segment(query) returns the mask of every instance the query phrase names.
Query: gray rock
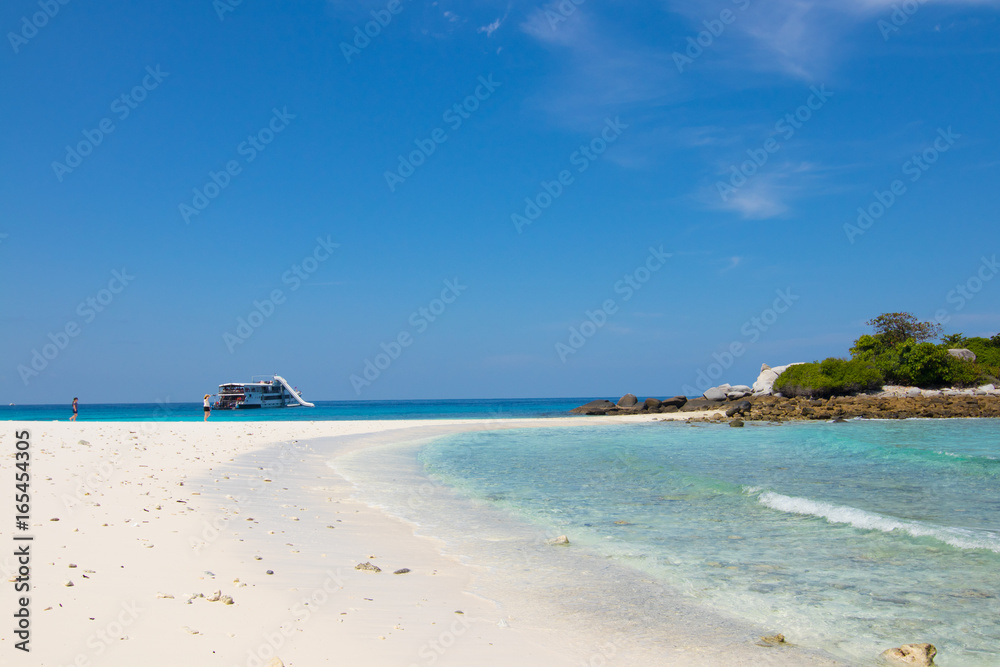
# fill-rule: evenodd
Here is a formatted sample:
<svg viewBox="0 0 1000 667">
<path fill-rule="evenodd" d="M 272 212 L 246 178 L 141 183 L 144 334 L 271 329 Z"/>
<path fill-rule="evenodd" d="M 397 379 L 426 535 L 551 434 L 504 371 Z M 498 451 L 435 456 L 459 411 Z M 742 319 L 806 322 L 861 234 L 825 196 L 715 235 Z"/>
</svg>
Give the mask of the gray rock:
<svg viewBox="0 0 1000 667">
<path fill-rule="evenodd" d="M 719 387 L 714 387 L 705 391 L 703 395 L 705 399 L 713 401 L 722 401 L 726 400 L 727 396 L 726 391 Z"/>
<path fill-rule="evenodd" d="M 632 394 L 627 394 L 618 401 L 617 406 L 623 408 L 627 408 L 634 407 L 638 402 L 637 397 Z"/>
<path fill-rule="evenodd" d="M 948 349 L 947 353 L 952 356 L 966 361 L 975 362 L 977 357 L 973 351 L 963 348 L 955 348 L 953 349 Z"/>
<path fill-rule="evenodd" d="M 744 391 L 734 391 L 727 392 L 726 396 L 728 400 L 738 400 L 746 397 L 750 395 L 750 392 Z"/>
<path fill-rule="evenodd" d="M 647 398 L 644 402 L 644 406 L 647 411 L 654 412 L 659 411 L 663 403 L 659 399 L 653 398 Z"/>
<path fill-rule="evenodd" d="M 729 422 L 729 426 L 731 427 L 735 427 L 740 428 L 744 427 L 744 421 L 741 419 L 737 418 Z"/>
<path fill-rule="evenodd" d="M 729 388 L 731 392 L 738 392 L 751 393 L 753 389 L 749 386 L 745 385 L 733 385 Z"/>
<path fill-rule="evenodd" d="M 360 563 L 354 567 L 356 570 L 367 571 L 377 573 L 381 572 L 381 568 L 368 562 Z"/>
</svg>

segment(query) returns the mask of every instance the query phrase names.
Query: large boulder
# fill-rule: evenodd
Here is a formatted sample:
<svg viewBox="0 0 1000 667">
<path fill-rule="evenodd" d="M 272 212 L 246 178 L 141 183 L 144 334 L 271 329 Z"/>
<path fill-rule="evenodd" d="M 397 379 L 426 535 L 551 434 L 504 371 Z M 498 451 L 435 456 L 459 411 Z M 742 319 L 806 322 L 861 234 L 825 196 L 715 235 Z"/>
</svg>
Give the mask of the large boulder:
<svg viewBox="0 0 1000 667">
<path fill-rule="evenodd" d="M 762 364 L 760 375 L 752 386 L 753 396 L 773 395 L 773 385 L 780 375 L 788 368 L 794 365 L 798 365 L 806 362 L 798 362 L 772 368 L 766 364 Z"/>
<path fill-rule="evenodd" d="M 623 408 L 631 408 L 637 405 L 638 401 L 636 395 L 628 393 L 624 396 L 618 401 L 617 406 Z"/>
<path fill-rule="evenodd" d="M 886 650 L 882 654 L 888 661 L 894 664 L 900 664 L 922 666 L 929 666 L 934 664 L 933 659 L 937 652 L 936 648 L 932 644 L 926 643 L 921 643 L 917 644 L 907 644 L 900 647 Z"/>
<path fill-rule="evenodd" d="M 957 348 L 955 349 L 948 349 L 947 353 L 952 356 L 965 361 L 974 362 L 976 361 L 977 357 L 975 353 L 968 349 L 962 348 Z"/>
<path fill-rule="evenodd" d="M 704 392 L 703 397 L 712 401 L 722 401 L 726 400 L 729 389 L 729 385 L 721 385 L 719 386 L 710 388 Z"/>
<path fill-rule="evenodd" d="M 662 404 L 661 400 L 654 398 L 647 398 L 644 402 L 644 407 L 647 411 L 652 412 L 658 412 Z"/>
<path fill-rule="evenodd" d="M 569 412 L 576 414 L 593 415 L 604 415 L 610 410 L 615 409 L 616 405 L 608 400 L 595 400 L 584 405 L 573 409 Z"/>
<path fill-rule="evenodd" d="M 682 407 L 688 402 L 688 397 L 679 395 L 663 400 L 662 403 L 662 407 L 674 407 L 678 409 Z"/>
</svg>

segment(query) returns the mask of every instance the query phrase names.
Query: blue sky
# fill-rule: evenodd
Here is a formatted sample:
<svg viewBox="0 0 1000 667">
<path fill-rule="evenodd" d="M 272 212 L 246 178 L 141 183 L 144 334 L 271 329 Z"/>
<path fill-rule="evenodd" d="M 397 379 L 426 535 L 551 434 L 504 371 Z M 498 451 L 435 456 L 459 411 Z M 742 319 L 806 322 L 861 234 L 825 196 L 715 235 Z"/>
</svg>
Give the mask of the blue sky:
<svg viewBox="0 0 1000 667">
<path fill-rule="evenodd" d="M 719 382 L 752 383 L 763 361 L 773 365 L 843 354 L 875 314 L 900 310 L 945 321 L 945 331 L 988 336 L 1000 331 L 1000 280 L 993 281 L 1000 166 L 1000 2 L 927 1 L 897 13 L 883 0 L 561 3 L 491 2 L 182 2 L 168 6 L 17 0 L 0 8 L 0 72 L 5 102 L 0 109 L 0 265 L 4 269 L 0 402 L 29 403 L 197 400 L 220 383 L 278 371 L 316 400 L 353 399 L 673 395 L 710 372 Z"/>
</svg>

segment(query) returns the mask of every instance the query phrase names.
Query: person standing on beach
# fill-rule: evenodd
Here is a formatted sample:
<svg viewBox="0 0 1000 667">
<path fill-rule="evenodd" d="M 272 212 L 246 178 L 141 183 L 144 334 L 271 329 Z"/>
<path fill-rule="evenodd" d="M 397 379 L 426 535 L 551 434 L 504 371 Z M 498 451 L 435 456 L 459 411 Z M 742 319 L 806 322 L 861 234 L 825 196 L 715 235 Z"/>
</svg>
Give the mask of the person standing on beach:
<svg viewBox="0 0 1000 667">
<path fill-rule="evenodd" d="M 206 394 L 204 397 L 204 422 L 208 420 L 211 410 L 210 404 L 209 402 L 210 394 Z"/>
<path fill-rule="evenodd" d="M 70 421 L 76 421 L 78 416 L 78 397 L 74 397 L 72 404 L 72 416 L 70 417 Z"/>
</svg>

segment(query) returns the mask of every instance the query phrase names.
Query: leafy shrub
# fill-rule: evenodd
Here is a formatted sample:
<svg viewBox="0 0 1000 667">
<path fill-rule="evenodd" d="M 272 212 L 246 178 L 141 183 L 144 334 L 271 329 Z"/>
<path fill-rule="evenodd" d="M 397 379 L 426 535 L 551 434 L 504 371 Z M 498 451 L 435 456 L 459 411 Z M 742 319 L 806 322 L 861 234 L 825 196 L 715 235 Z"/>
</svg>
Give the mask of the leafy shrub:
<svg viewBox="0 0 1000 667">
<path fill-rule="evenodd" d="M 884 384 L 884 375 L 868 361 L 829 358 L 821 362 L 817 362 L 792 366 L 783 372 L 775 382 L 774 390 L 785 396 L 804 396 L 816 398 L 823 398 L 836 395 L 846 395 L 879 388 Z"/>
<path fill-rule="evenodd" d="M 992 375 L 996 375 L 1000 369 L 1000 345 L 993 344 L 993 339 L 989 339 L 978 337 L 965 339 L 963 346 L 973 352 L 977 355 L 977 364 L 988 369 L 992 369 Z"/>
</svg>

